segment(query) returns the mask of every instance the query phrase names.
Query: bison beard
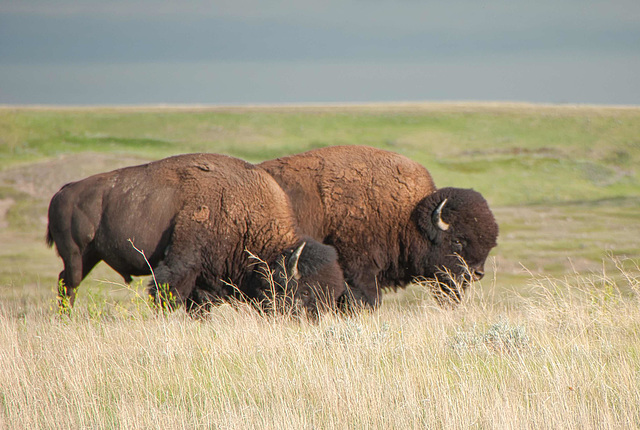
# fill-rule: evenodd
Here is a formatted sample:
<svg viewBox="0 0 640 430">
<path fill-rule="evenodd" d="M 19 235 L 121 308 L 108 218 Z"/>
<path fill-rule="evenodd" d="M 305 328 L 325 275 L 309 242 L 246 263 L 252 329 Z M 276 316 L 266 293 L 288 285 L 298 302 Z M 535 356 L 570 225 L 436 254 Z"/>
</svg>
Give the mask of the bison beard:
<svg viewBox="0 0 640 430">
<path fill-rule="evenodd" d="M 58 276 L 72 304 L 79 284 L 99 261 L 104 261 L 130 283 L 131 277 L 150 274 L 149 265 L 153 268 L 158 284 L 167 284 L 179 303 L 186 302 L 188 311 L 195 312 L 202 305 L 235 297 L 261 302 L 273 291 L 277 294 L 290 294 L 290 304 L 297 303 L 312 315 L 321 310 L 320 300 L 326 300 L 329 307 L 344 290 L 344 282 L 334 249 L 313 239 L 300 237 L 286 194 L 265 171 L 241 160 L 216 154 L 188 154 L 97 175 L 66 185 L 52 198 L 49 208 L 48 244 L 55 244 L 65 266 Z M 275 275 L 293 274 L 285 292 L 283 283 L 276 277 L 276 284 L 269 284 L 247 251 L 253 252 Z M 129 240 L 139 249 L 144 251 L 147 258 L 134 249 Z M 153 285 L 151 294 L 158 293 Z"/>
<path fill-rule="evenodd" d="M 453 188 L 436 189 L 428 171 L 417 163 L 395 153 L 363 146 L 334 146 L 264 162 L 259 165 L 272 175 L 289 196 L 300 227 L 304 233 L 336 248 L 348 287 L 340 301 L 346 308 L 363 306 L 375 308 L 380 304 L 382 289 L 402 287 L 415 280 L 424 279 L 437 283 L 439 303 L 444 296 L 452 303 L 459 302 L 468 282 L 483 277 L 485 261 L 491 249 L 496 246 L 498 227 L 485 199 L 473 190 Z"/>
</svg>

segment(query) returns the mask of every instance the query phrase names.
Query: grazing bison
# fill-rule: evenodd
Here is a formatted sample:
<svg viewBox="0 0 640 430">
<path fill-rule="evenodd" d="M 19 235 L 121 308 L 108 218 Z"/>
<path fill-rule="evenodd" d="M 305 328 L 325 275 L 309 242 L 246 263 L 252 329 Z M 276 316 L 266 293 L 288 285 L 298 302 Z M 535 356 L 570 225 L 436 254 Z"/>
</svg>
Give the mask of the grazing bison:
<svg viewBox="0 0 640 430">
<path fill-rule="evenodd" d="M 234 297 L 260 301 L 283 292 L 283 285 L 287 284 L 294 300 L 312 314 L 317 311 L 320 299 L 330 302 L 346 289 L 334 248 L 299 235 L 287 196 L 270 175 L 260 168 L 235 158 L 213 154 L 187 154 L 96 175 L 63 186 L 50 201 L 47 240 L 50 247 L 54 242 L 65 266 L 59 276 L 72 305 L 79 284 L 95 265 L 103 260 L 130 283 L 131 277 L 150 274 L 149 264 L 153 268 L 158 285 L 167 284 L 179 303 L 186 302 L 188 311 L 196 311 L 196 305 Z M 269 283 L 263 274 L 270 270 L 275 282 Z M 267 264 L 268 268 L 252 259 L 249 252 Z M 151 293 L 158 299 L 156 286 L 151 286 Z M 134 246 L 145 253 L 146 259 Z"/>
<path fill-rule="evenodd" d="M 299 225 L 303 232 L 336 248 L 345 279 L 350 287 L 349 294 L 340 299 L 344 303 L 377 307 L 381 298 L 381 289 L 403 287 L 416 278 L 437 279 L 447 301 L 459 302 L 461 298 L 460 284 L 465 288 L 472 279 L 480 279 L 484 274 L 484 264 L 490 250 L 496 246 L 498 227 L 485 199 L 474 190 L 453 188 L 436 189 L 429 172 L 421 165 L 403 156 L 383 150 L 362 146 L 333 146 L 264 162 L 259 165 L 271 174 L 290 197 Z"/>
</svg>

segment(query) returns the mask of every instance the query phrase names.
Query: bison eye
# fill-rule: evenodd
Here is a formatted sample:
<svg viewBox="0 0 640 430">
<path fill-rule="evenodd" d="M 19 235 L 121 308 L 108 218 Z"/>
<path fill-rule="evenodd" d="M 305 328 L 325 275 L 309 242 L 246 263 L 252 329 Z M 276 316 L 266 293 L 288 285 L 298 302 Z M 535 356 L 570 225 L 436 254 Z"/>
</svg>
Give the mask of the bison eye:
<svg viewBox="0 0 640 430">
<path fill-rule="evenodd" d="M 309 296 L 310 294 L 308 290 L 303 290 L 302 293 L 301 293 L 304 298 L 310 297 Z"/>
<path fill-rule="evenodd" d="M 455 239 L 453 242 L 453 246 L 454 250 L 459 251 L 461 251 L 463 248 L 463 244 L 461 240 Z"/>
</svg>

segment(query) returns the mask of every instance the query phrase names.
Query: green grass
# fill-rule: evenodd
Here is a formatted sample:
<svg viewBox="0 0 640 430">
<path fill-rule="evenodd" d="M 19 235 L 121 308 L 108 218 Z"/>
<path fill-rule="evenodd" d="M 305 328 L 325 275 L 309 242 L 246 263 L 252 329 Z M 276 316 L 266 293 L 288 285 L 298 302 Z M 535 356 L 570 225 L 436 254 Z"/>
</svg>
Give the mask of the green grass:
<svg viewBox="0 0 640 430">
<path fill-rule="evenodd" d="M 372 110 L 363 109 L 281 110 L 267 108 L 250 110 L 219 110 L 189 112 L 165 110 L 66 110 L 62 111 L 0 110 L 0 152 L 3 156 L 0 169 L 20 162 L 40 160 L 61 154 L 84 151 L 125 153 L 157 158 L 184 152 L 221 152 L 254 161 L 258 161 L 322 146 L 344 144 L 365 144 L 393 150 L 407 155 L 428 166 L 439 185 L 475 186 L 497 204 L 541 203 L 577 200 L 589 200 L 638 192 L 640 182 L 634 166 L 640 163 L 640 114 L 638 110 L 574 109 L 515 109 L 498 112 L 477 108 L 466 111 Z"/>
</svg>

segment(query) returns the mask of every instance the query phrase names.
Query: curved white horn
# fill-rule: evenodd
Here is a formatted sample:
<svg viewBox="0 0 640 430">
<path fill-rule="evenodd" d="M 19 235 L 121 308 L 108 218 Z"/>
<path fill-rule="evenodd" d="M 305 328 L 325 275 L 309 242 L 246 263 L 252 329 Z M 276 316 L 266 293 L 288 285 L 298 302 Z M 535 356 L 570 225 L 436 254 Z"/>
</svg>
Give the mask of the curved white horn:
<svg viewBox="0 0 640 430">
<path fill-rule="evenodd" d="M 300 256 L 307 242 L 303 242 L 294 252 L 289 260 L 291 275 L 292 278 L 297 280 L 301 278 L 298 270 L 298 264 Z"/>
<path fill-rule="evenodd" d="M 450 225 L 443 221 L 441 216 L 442 210 L 444 206 L 448 200 L 448 198 L 445 198 L 438 206 L 438 207 L 434 210 L 432 219 L 433 219 L 434 224 L 436 224 L 439 229 L 443 231 L 447 231 L 449 229 Z"/>
</svg>

